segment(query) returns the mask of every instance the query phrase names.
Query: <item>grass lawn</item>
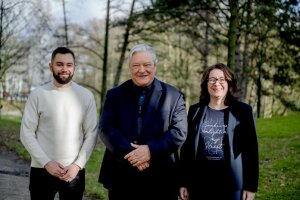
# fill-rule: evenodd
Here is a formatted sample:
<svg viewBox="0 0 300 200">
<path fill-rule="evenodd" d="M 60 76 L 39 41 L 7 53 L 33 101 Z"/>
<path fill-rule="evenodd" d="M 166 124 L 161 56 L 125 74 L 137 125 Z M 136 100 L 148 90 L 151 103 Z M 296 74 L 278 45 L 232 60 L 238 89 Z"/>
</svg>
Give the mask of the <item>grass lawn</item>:
<svg viewBox="0 0 300 200">
<path fill-rule="evenodd" d="M 271 199 L 282 200 L 296 200 L 300 199 L 300 117 L 300 113 L 295 113 L 284 117 L 276 117 L 269 119 L 257 119 L 257 128 L 259 144 L 260 160 L 260 171 L 259 190 L 256 196 L 256 200 L 267 200 Z M 107 199 L 107 192 L 98 182 L 98 176 L 104 150 L 103 144 L 99 140 L 91 158 L 88 162 L 86 168 L 86 194 L 93 197 L 98 200 L 102 200 Z M 20 142 L 19 137 L 20 118 L 4 117 L 0 118 L 0 145 L 4 145 L 15 151 L 24 159 L 30 159 L 29 155 Z"/>
<path fill-rule="evenodd" d="M 259 190 L 255 199 L 265 199 L 288 200 L 295 200 L 300 199 L 300 113 L 296 113 L 285 117 L 276 117 L 269 119 L 261 119 L 257 120 L 257 124 L 260 156 L 260 173 Z"/>
</svg>

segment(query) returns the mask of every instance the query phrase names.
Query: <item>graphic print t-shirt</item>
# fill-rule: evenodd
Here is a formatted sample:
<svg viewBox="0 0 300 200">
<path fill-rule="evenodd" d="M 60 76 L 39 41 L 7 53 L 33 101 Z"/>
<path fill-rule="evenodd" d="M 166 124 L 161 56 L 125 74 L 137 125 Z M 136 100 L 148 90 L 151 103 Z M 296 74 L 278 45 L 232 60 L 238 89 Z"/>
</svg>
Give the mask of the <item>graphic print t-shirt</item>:
<svg viewBox="0 0 300 200">
<path fill-rule="evenodd" d="M 227 190 L 229 186 L 229 172 L 226 160 L 226 155 L 225 150 L 228 146 L 227 132 L 227 122 L 225 122 L 224 118 L 229 109 L 228 108 L 221 110 L 215 110 L 208 107 L 205 114 L 203 121 L 200 127 L 200 133 L 198 151 L 199 167 L 197 173 L 197 177 L 202 180 L 201 185 L 199 189 L 206 192 L 213 191 L 213 192 L 218 191 L 221 189 Z"/>
<path fill-rule="evenodd" d="M 205 157 L 207 161 L 208 160 L 220 161 L 224 161 L 224 154 L 225 156 L 224 149 L 224 135 L 226 131 L 227 124 L 224 123 L 224 116 L 227 109 L 221 110 L 215 110 L 208 107 L 207 111 L 206 111 L 204 120 L 201 127 L 200 128 L 200 139 L 203 140 L 199 143 L 204 145 L 201 152 L 202 153 L 202 157 Z"/>
</svg>

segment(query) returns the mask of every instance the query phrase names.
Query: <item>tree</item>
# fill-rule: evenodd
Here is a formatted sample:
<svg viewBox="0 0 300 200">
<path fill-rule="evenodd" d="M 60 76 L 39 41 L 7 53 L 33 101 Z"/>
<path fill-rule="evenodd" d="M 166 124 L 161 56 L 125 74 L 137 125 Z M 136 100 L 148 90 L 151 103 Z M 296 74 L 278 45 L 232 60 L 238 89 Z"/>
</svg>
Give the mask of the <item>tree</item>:
<svg viewBox="0 0 300 200">
<path fill-rule="evenodd" d="M 65 38 L 65 44 L 67 48 L 69 45 L 68 31 L 68 27 L 67 18 L 66 9 L 65 0 L 62 0 L 63 11 L 64 21 Z"/>
<path fill-rule="evenodd" d="M 125 59 L 125 55 L 129 42 L 130 30 L 131 30 L 133 26 L 133 22 L 134 20 L 133 15 L 135 3 L 136 0 L 132 0 L 131 6 L 130 13 L 126 21 L 125 32 L 123 36 L 123 42 L 121 50 L 121 52 L 118 65 L 117 68 L 114 84 L 114 86 L 118 85 L 120 80 L 122 69 L 123 64 Z"/>
<path fill-rule="evenodd" d="M 236 59 L 235 58 L 236 46 L 237 40 L 236 42 L 237 37 L 238 17 L 238 13 L 239 1 L 237 0 L 229 0 L 230 16 L 229 22 L 228 39 L 228 56 L 227 63 L 228 67 L 234 70 L 235 70 L 235 63 Z"/>
<path fill-rule="evenodd" d="M 25 27 L 24 23 L 20 23 L 19 19 L 20 20 L 22 12 L 22 4 L 25 3 L 21 1 L 19 2 L 11 1 L 9 2 L 2 0 L 0 2 L 0 11 L 1 9 L 0 18 L 0 80 L 2 84 L 3 90 L 6 93 L 5 85 L 5 81 L 4 79 L 6 71 L 17 64 L 20 64 L 23 59 L 28 55 L 29 46 L 20 41 L 18 36 Z"/>
<path fill-rule="evenodd" d="M 103 105 L 107 87 L 107 68 L 108 52 L 108 48 L 109 34 L 109 30 L 110 12 L 110 0 L 107 0 L 107 10 L 106 17 L 105 34 L 105 39 L 104 50 L 103 63 L 102 76 L 102 80 L 100 104 L 100 114 L 102 111 Z"/>
</svg>

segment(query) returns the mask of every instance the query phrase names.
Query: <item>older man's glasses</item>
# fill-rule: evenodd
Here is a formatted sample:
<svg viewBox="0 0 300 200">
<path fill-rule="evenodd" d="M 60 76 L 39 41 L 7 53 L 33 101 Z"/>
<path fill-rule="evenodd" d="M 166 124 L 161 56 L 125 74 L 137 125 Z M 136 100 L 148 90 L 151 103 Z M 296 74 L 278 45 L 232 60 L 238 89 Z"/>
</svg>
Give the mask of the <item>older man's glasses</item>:
<svg viewBox="0 0 300 200">
<path fill-rule="evenodd" d="M 217 81 L 221 84 L 223 84 L 228 81 L 223 77 L 219 78 L 210 77 L 212 78 L 208 78 L 207 82 L 208 80 L 208 84 L 215 84 Z"/>
</svg>

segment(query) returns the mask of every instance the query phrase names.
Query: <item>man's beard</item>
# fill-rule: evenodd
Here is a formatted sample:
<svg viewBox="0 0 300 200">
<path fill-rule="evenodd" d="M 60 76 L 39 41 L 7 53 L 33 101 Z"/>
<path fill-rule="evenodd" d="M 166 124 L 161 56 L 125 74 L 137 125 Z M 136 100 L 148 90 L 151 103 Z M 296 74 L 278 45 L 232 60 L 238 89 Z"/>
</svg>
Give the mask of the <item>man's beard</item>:
<svg viewBox="0 0 300 200">
<path fill-rule="evenodd" d="M 61 84 L 66 84 L 70 82 L 72 80 L 73 74 L 68 77 L 64 79 L 63 79 L 58 75 L 60 74 L 54 74 L 53 72 L 53 76 L 56 81 Z"/>
</svg>

